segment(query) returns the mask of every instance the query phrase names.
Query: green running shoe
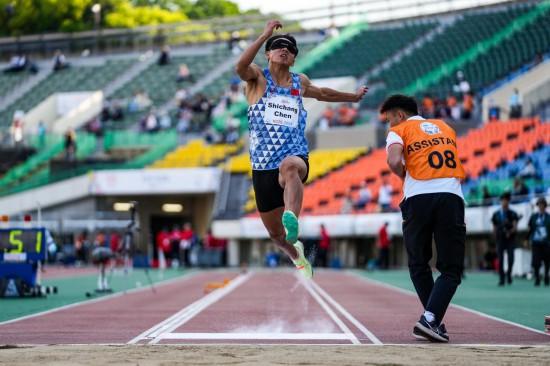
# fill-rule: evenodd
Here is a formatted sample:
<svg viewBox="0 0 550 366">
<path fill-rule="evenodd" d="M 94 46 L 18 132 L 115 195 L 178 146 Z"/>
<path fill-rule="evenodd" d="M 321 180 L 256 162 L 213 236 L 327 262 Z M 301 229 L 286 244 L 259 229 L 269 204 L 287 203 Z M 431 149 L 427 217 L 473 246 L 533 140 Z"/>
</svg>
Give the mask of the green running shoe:
<svg viewBox="0 0 550 366">
<path fill-rule="evenodd" d="M 303 244 L 298 240 L 293 246 L 295 247 L 298 253 L 298 258 L 293 261 L 296 267 L 300 272 L 306 279 L 311 279 L 313 276 L 313 271 L 312 267 L 310 263 L 306 258 L 304 254 L 304 249 Z"/>
<path fill-rule="evenodd" d="M 298 238 L 299 224 L 298 219 L 294 213 L 289 210 L 285 210 L 282 216 L 282 223 L 285 229 L 286 234 L 286 238 L 285 238 L 288 243 L 293 244 L 297 242 Z"/>
</svg>

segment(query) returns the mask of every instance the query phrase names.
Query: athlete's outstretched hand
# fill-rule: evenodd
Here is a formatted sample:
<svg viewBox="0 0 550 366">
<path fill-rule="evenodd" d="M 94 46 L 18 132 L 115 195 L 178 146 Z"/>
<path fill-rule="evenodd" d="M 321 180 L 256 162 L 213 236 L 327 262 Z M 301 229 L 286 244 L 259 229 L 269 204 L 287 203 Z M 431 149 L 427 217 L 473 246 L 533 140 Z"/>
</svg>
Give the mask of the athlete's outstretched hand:
<svg viewBox="0 0 550 366">
<path fill-rule="evenodd" d="M 361 100 L 368 91 L 368 87 L 363 85 L 357 91 L 355 95 L 356 100 L 354 101 L 357 102 L 361 101 Z"/>
<path fill-rule="evenodd" d="M 264 29 L 263 35 L 267 37 L 267 38 L 271 37 L 271 36 L 276 29 L 280 29 L 283 27 L 280 21 L 276 20 L 269 20 Z"/>
</svg>

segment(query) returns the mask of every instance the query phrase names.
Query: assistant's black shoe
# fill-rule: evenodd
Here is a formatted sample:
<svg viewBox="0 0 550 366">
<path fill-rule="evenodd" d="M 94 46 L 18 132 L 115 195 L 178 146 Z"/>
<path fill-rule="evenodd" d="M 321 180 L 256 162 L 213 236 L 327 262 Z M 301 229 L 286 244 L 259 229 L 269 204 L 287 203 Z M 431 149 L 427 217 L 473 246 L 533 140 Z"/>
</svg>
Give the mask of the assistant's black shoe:
<svg viewBox="0 0 550 366">
<path fill-rule="evenodd" d="M 447 338 L 447 340 L 449 339 L 445 325 L 442 323 L 441 323 L 438 328 L 439 328 L 439 331 L 442 336 Z"/>
<path fill-rule="evenodd" d="M 544 281 L 544 285 L 546 286 L 550 286 L 550 277 L 545 277 Z"/>
<path fill-rule="evenodd" d="M 512 276 L 509 274 L 507 277 L 507 282 L 508 284 L 512 284 L 513 280 L 512 282 Z"/>
<path fill-rule="evenodd" d="M 445 343 L 449 341 L 449 338 L 443 325 L 443 331 L 435 322 L 428 322 L 426 318 L 422 315 L 420 319 L 416 324 L 413 330 L 413 336 L 416 332 L 416 334 L 420 335 L 427 339 L 431 342 L 436 342 Z"/>
<path fill-rule="evenodd" d="M 500 280 L 498 283 L 498 286 L 501 287 L 505 285 L 505 284 L 504 280 Z"/>
<path fill-rule="evenodd" d="M 540 286 L 540 278 L 536 278 L 534 284 L 535 288 L 536 287 Z"/>
<path fill-rule="evenodd" d="M 412 333 L 413 337 L 417 339 L 417 340 L 424 341 L 428 341 L 429 339 L 415 326 Z"/>
</svg>

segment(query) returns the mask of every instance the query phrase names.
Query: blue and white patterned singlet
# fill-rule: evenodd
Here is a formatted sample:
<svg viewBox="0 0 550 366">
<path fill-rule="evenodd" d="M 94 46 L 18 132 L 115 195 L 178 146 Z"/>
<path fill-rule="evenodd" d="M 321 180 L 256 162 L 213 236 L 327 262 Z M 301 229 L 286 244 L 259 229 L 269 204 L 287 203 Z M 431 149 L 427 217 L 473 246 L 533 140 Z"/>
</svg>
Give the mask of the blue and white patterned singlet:
<svg viewBox="0 0 550 366">
<path fill-rule="evenodd" d="M 288 156 L 308 156 L 308 145 L 305 136 L 305 131 L 307 112 L 303 106 L 301 94 L 301 84 L 299 75 L 292 72 L 292 87 L 286 88 L 276 85 L 267 67 L 263 72 L 267 82 L 264 93 L 257 103 L 249 106 L 248 110 L 250 157 L 253 170 L 267 170 L 278 169 L 282 160 Z"/>
</svg>

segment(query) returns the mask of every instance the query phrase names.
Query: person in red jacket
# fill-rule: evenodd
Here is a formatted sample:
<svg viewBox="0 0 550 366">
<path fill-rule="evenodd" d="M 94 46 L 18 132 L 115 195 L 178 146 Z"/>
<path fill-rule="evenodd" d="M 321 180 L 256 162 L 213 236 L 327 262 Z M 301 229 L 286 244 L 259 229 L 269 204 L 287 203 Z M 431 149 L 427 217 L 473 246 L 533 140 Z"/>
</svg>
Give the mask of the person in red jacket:
<svg viewBox="0 0 550 366">
<path fill-rule="evenodd" d="M 321 224 L 320 231 L 320 236 L 319 247 L 317 256 L 318 260 L 318 265 L 322 267 L 328 267 L 328 255 L 330 248 L 330 237 L 328 233 L 324 224 Z"/>
<path fill-rule="evenodd" d="M 389 223 L 385 222 L 383 226 L 379 229 L 377 245 L 379 250 L 379 269 L 389 269 L 389 248 L 391 243 L 387 229 Z"/>
</svg>

